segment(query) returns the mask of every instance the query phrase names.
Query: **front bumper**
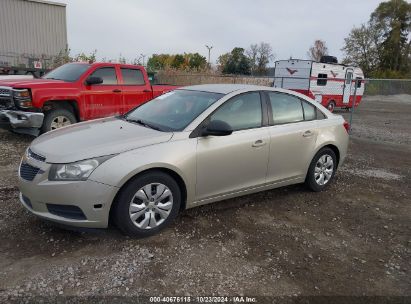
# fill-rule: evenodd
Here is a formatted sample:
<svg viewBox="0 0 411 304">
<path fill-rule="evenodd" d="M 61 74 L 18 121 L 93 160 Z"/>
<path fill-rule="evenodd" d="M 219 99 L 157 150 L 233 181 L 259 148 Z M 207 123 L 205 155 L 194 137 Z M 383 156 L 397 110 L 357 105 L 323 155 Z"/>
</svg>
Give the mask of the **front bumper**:
<svg viewBox="0 0 411 304">
<path fill-rule="evenodd" d="M 38 135 L 40 129 L 43 123 L 44 118 L 44 114 L 35 112 L 29 112 L 14 110 L 0 110 L 0 126 L 3 128 L 9 129 L 18 133 L 22 133 L 34 135 Z"/>
<path fill-rule="evenodd" d="M 76 227 L 95 228 L 105 228 L 108 226 L 110 207 L 119 188 L 89 180 L 83 181 L 49 181 L 48 176 L 51 165 L 40 161 L 24 158 L 23 162 L 35 167 L 40 168 L 40 172 L 36 175 L 32 181 L 28 181 L 22 178 L 19 173 L 20 200 L 23 206 L 32 213 L 41 218 L 62 224 Z M 75 219 L 64 216 L 56 215 L 53 211 L 49 209 L 51 205 L 74 206 L 80 208 L 85 217 L 84 219 Z"/>
</svg>

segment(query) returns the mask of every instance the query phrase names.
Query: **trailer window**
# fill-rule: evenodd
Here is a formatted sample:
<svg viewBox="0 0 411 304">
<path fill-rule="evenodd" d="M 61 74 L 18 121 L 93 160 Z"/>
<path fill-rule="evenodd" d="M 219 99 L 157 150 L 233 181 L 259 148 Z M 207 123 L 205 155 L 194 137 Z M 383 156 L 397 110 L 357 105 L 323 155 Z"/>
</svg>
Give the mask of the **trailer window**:
<svg viewBox="0 0 411 304">
<path fill-rule="evenodd" d="M 327 80 L 328 76 L 327 74 L 319 73 L 318 76 L 317 81 L 317 85 L 320 86 L 325 86 L 327 84 Z"/>
<path fill-rule="evenodd" d="M 362 78 L 363 77 L 356 77 L 357 82 L 356 85 L 357 83 L 357 88 L 361 88 L 362 80 L 361 82 Z"/>
</svg>

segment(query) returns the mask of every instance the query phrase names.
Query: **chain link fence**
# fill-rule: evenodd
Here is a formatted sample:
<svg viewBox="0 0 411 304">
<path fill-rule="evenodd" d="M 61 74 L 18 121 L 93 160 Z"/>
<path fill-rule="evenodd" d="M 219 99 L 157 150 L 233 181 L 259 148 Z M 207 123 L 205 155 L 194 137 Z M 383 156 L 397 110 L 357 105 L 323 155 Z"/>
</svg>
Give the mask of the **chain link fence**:
<svg viewBox="0 0 411 304">
<path fill-rule="evenodd" d="M 218 83 L 258 85 L 291 89 L 309 96 L 335 112 L 344 116 L 351 126 L 351 134 L 357 137 L 392 143 L 411 145 L 411 79 L 353 79 L 312 77 L 308 78 L 286 77 L 279 78 L 229 75 L 195 74 L 190 73 L 184 74 L 159 72 L 156 76 L 155 83 L 169 84 L 185 86 L 190 85 Z M 330 108 L 330 102 L 335 103 Z"/>
</svg>

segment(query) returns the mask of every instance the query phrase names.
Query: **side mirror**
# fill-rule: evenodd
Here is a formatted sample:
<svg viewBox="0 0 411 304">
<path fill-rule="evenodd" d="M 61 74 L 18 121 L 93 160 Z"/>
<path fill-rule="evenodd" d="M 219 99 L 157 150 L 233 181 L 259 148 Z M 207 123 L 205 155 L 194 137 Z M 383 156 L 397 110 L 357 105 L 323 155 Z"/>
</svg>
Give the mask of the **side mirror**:
<svg viewBox="0 0 411 304">
<path fill-rule="evenodd" d="M 214 121 L 210 121 L 206 128 L 202 131 L 202 136 L 207 136 L 211 135 L 216 136 L 226 136 L 232 134 L 233 131 L 231 126 L 227 123 L 223 121 L 219 120 L 212 120 Z"/>
<path fill-rule="evenodd" d="M 86 79 L 86 84 L 89 85 L 94 85 L 101 84 L 103 83 L 103 79 L 101 77 L 97 77 L 91 76 Z"/>
</svg>

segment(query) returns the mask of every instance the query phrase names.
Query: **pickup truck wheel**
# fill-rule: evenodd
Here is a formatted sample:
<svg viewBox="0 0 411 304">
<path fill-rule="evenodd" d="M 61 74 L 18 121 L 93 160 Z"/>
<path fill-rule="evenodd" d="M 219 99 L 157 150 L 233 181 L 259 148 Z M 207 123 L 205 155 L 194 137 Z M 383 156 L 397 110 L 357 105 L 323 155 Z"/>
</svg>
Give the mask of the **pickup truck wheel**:
<svg viewBox="0 0 411 304">
<path fill-rule="evenodd" d="M 160 171 L 151 171 L 137 177 L 129 182 L 121 189 L 116 201 L 113 212 L 114 221 L 119 229 L 127 235 L 134 237 L 146 237 L 154 234 L 168 226 L 179 213 L 181 201 L 181 192 L 177 183 L 172 177 L 165 173 Z"/>
<path fill-rule="evenodd" d="M 77 122 L 75 115 L 69 110 L 65 109 L 54 109 L 47 112 L 46 112 L 41 132 L 43 133 L 60 128 L 66 126 L 73 124 Z"/>
</svg>

